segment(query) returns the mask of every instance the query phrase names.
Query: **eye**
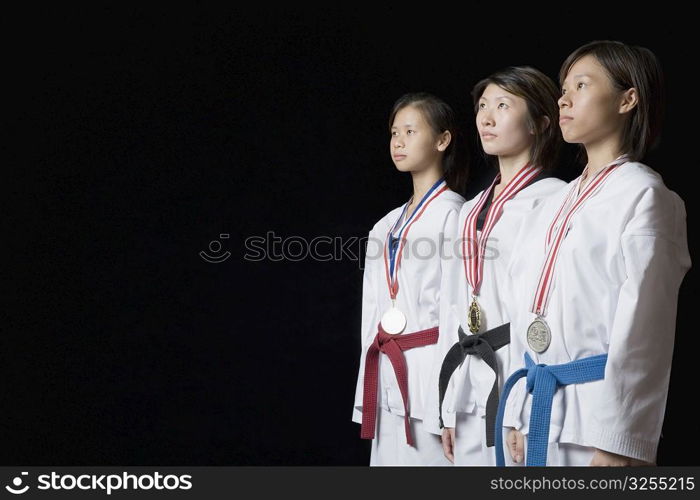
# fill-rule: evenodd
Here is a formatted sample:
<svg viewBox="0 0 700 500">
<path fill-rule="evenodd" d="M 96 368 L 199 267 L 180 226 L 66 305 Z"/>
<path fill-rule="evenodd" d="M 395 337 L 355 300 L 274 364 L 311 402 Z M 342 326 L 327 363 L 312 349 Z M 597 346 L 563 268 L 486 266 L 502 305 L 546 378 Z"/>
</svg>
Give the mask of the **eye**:
<svg viewBox="0 0 700 500">
<path fill-rule="evenodd" d="M 498 104 L 498 108 L 501 109 L 508 109 L 509 106 L 505 103 L 502 102 Z"/>
<path fill-rule="evenodd" d="M 391 131 L 391 136 L 395 137 L 398 136 L 398 132 L 396 131 Z"/>
<path fill-rule="evenodd" d="M 562 88 L 561 91 L 562 96 L 566 94 L 566 89 L 564 88 Z"/>
<path fill-rule="evenodd" d="M 478 109 L 482 110 L 485 109 L 486 106 L 484 102 L 478 104 Z"/>
<path fill-rule="evenodd" d="M 409 129 L 407 132 L 408 135 L 412 135 L 415 134 L 416 131 L 415 130 Z"/>
<path fill-rule="evenodd" d="M 586 85 L 584 82 L 578 82 L 576 88 L 578 89 L 576 90 L 580 89 Z"/>
</svg>

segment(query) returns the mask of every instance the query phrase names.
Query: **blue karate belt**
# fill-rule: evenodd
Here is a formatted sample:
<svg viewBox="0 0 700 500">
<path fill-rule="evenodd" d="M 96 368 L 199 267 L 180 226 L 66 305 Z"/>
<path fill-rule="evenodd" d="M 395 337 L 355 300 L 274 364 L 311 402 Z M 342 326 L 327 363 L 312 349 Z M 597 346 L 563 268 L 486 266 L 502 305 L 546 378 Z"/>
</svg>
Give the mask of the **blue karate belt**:
<svg viewBox="0 0 700 500">
<path fill-rule="evenodd" d="M 525 367 L 516 371 L 508 378 L 503 387 L 497 414 L 495 434 L 496 466 L 505 466 L 505 459 L 503 447 L 503 422 L 506 401 L 514 384 L 522 377 L 527 377 L 527 390 L 533 395 L 533 399 L 529 425 L 528 448 L 526 466 L 546 466 L 548 442 L 553 397 L 558 387 L 563 386 L 600 380 L 604 378 L 607 354 L 598 355 L 558 365 L 535 364 L 527 351 L 524 356 L 525 362 Z"/>
</svg>

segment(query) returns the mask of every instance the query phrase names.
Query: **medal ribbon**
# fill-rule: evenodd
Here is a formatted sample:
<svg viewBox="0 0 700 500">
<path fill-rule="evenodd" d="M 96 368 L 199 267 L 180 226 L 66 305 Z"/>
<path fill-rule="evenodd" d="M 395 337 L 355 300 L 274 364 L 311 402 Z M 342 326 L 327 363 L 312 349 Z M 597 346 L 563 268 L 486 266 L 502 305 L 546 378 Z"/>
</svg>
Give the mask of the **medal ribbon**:
<svg viewBox="0 0 700 500">
<path fill-rule="evenodd" d="M 389 288 L 391 299 L 395 299 L 399 289 L 398 278 L 398 271 L 403 252 L 406 242 L 406 237 L 412 225 L 422 216 L 429 204 L 441 194 L 448 189 L 444 178 L 441 178 L 434 184 L 422 198 L 411 215 L 403 224 L 396 237 L 392 235 L 401 222 L 411 200 L 406 203 L 400 216 L 388 232 L 384 248 L 384 259 L 387 283 Z M 398 246 L 394 243 L 398 240 Z"/>
<path fill-rule="evenodd" d="M 545 249 L 546 257 L 543 265 L 532 305 L 530 310 L 538 316 L 544 316 L 547 310 L 558 253 L 562 243 L 566 236 L 573 216 L 579 211 L 586 201 L 598 192 L 612 172 L 619 166 L 628 161 L 627 157 L 622 155 L 599 171 L 586 187 L 579 192 L 580 187 L 588 172 L 588 165 L 584 170 L 582 174 L 572 186 L 568 194 L 551 223 L 546 236 Z"/>
<path fill-rule="evenodd" d="M 462 233 L 462 257 L 467 281 L 471 287 L 474 296 L 478 295 L 483 278 L 483 270 L 486 245 L 489 235 L 502 215 L 504 204 L 529 184 L 542 171 L 542 167 L 535 167 L 527 164 L 510 181 L 489 207 L 480 237 L 477 232 L 477 224 L 478 216 L 495 186 L 501 179 L 500 172 L 495 178 L 491 185 L 483 194 L 467 216 Z"/>
</svg>

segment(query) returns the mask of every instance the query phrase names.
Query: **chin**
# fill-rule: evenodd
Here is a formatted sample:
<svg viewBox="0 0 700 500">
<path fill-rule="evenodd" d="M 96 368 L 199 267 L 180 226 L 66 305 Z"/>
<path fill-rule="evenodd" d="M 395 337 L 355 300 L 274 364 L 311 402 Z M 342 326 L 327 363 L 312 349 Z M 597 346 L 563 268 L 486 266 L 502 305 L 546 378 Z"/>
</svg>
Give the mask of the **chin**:
<svg viewBox="0 0 700 500">
<path fill-rule="evenodd" d="M 572 131 L 570 130 L 566 131 L 566 132 L 562 130 L 562 138 L 563 138 L 565 142 L 573 144 L 580 143 L 581 141 L 579 136 Z"/>
<path fill-rule="evenodd" d="M 497 156 L 508 153 L 505 150 L 495 145 L 487 143 L 486 144 L 482 143 L 482 148 L 484 152 L 488 155 L 493 156 Z"/>
<path fill-rule="evenodd" d="M 581 143 L 581 139 L 580 141 L 574 134 L 562 134 L 562 137 L 565 142 L 571 144 L 576 144 Z"/>
<path fill-rule="evenodd" d="M 399 164 L 395 164 L 397 170 L 401 172 L 410 172 L 413 170 L 410 166 L 406 166 Z"/>
<path fill-rule="evenodd" d="M 504 153 L 504 152 L 496 148 L 483 148 L 484 151 L 487 155 L 492 156 L 498 156 Z"/>
</svg>

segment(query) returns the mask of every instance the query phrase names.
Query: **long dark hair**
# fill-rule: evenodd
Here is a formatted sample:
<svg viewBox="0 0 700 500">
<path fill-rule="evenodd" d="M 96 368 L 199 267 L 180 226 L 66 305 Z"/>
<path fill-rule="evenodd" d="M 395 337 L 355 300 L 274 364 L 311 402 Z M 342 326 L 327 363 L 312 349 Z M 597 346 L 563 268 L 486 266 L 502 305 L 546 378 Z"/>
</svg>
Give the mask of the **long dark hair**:
<svg viewBox="0 0 700 500">
<path fill-rule="evenodd" d="M 572 66 L 581 58 L 587 55 L 593 55 L 606 71 L 614 87 L 621 91 L 636 88 L 639 103 L 630 112 L 631 116 L 626 122 L 622 137 L 622 153 L 627 154 L 633 162 L 641 160 L 647 152 L 658 144 L 663 120 L 665 98 L 664 79 L 660 64 L 657 58 L 650 50 L 643 47 L 631 46 L 618 41 L 603 40 L 590 42 L 578 48 L 567 57 L 560 70 L 559 78 L 561 85 Z"/>
<path fill-rule="evenodd" d="M 558 125 L 559 114 L 558 101 L 560 94 L 553 80 L 537 69 L 527 66 L 508 67 L 497 72 L 478 82 L 471 91 L 476 112 L 478 109 L 478 103 L 486 88 L 490 84 L 494 84 L 512 94 L 524 99 L 528 109 L 527 123 L 529 128 L 534 131 L 534 140 L 531 150 L 530 163 L 550 172 L 555 168 L 563 140 Z M 544 123 L 543 117 L 548 118 L 548 123 Z"/>
<path fill-rule="evenodd" d="M 436 135 L 449 131 L 451 135 L 451 141 L 443 155 L 442 166 L 447 185 L 453 191 L 460 193 L 464 187 L 468 173 L 468 165 L 465 155 L 460 154 L 460 147 L 463 142 L 461 136 L 453 109 L 443 100 L 427 92 L 406 93 L 395 102 L 389 117 L 389 129 L 393 126 L 394 118 L 399 111 L 408 106 L 414 106 L 422 112 L 424 118 Z"/>
</svg>

